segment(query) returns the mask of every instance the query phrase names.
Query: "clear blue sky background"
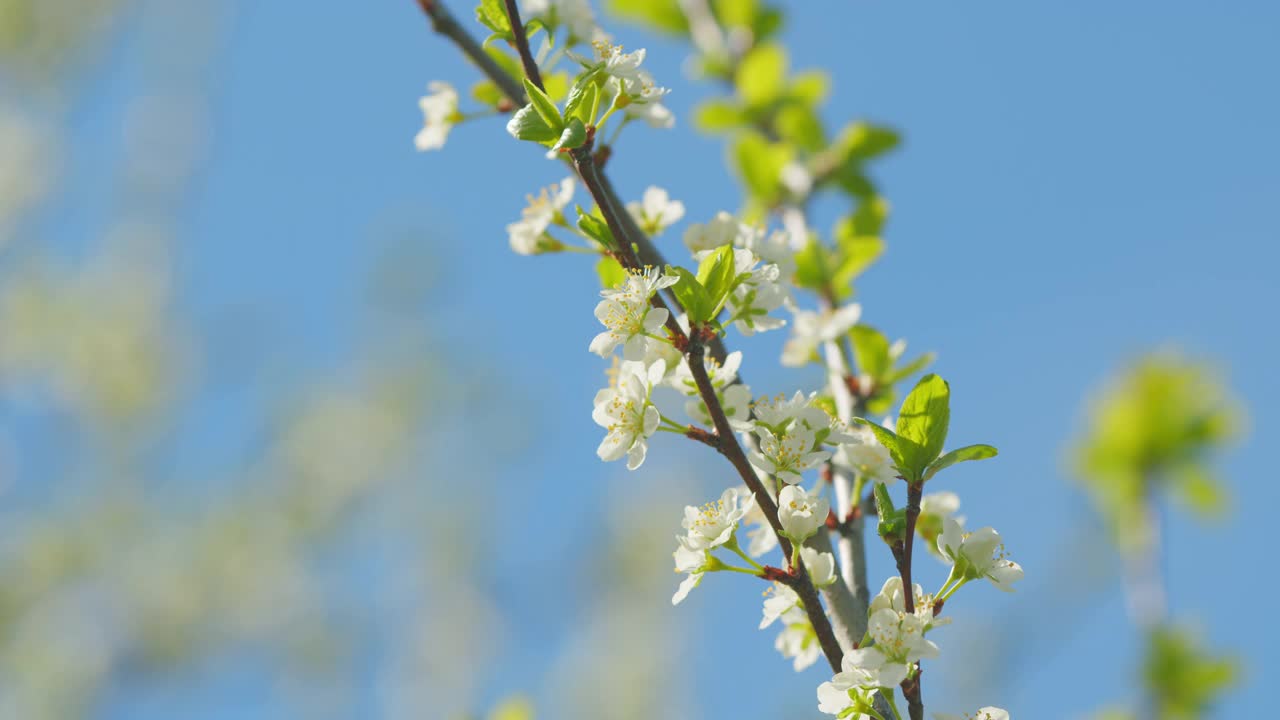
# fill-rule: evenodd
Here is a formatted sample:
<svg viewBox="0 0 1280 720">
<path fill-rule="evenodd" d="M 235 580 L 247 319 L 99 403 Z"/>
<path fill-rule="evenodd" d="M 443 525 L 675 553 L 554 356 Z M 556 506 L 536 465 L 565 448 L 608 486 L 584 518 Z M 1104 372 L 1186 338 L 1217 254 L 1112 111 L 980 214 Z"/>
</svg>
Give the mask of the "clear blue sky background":
<svg viewBox="0 0 1280 720">
<path fill-rule="evenodd" d="M 959 711 L 968 703 L 1004 705 L 1018 718 L 1067 718 L 1127 697 L 1136 650 L 1114 578 L 1087 565 L 1098 551 L 1089 509 L 1062 469 L 1066 446 L 1078 430 L 1087 393 L 1140 351 L 1171 346 L 1217 364 L 1250 408 L 1250 433 L 1221 465 L 1237 501 L 1232 524 L 1206 528 L 1177 514 L 1170 520 L 1168 576 L 1175 615 L 1199 623 L 1212 644 L 1247 659 L 1246 682 L 1218 711 L 1222 718 L 1260 717 L 1272 707 L 1266 681 L 1280 664 L 1265 600 L 1279 590 L 1261 545 L 1278 497 L 1268 439 L 1276 433 L 1280 385 L 1275 378 L 1280 182 L 1280 95 L 1276 94 L 1280 8 L 1271 3 L 908 2 L 792 2 L 785 38 L 797 66 L 831 69 L 830 127 L 860 117 L 899 127 L 906 143 L 874 172 L 893 205 L 888 254 L 858 285 L 867 320 L 941 356 L 936 369 L 953 383 L 953 441 L 993 443 L 1000 459 L 947 474 L 972 523 L 996 525 L 1029 574 L 1019 593 L 1007 598 L 981 588 L 954 603 L 955 626 L 939 632 L 945 659 L 927 674 L 933 708 Z M 179 253 L 180 301 L 198 319 L 212 319 L 229 306 L 256 304 L 285 321 L 287 335 L 324 364 L 351 341 L 340 331 L 374 253 L 360 239 L 385 227 L 416 227 L 444 271 L 444 288 L 423 311 L 448 346 L 502 368 L 500 381 L 521 391 L 508 420 L 534 442 L 502 498 L 508 509 L 524 509 L 510 530 L 536 540 L 548 558 L 570 552 L 607 521 L 607 487 L 683 465 L 720 473 L 712 458 L 660 437 L 644 470 L 632 476 L 597 461 L 589 401 L 603 379 L 601 360 L 587 352 L 596 284 L 587 262 L 577 257 L 518 258 L 508 251 L 503 226 L 518 216 L 524 194 L 562 178 L 562 167 L 509 140 L 496 119 L 458 128 L 443 153 L 414 153 L 418 98 L 429 80 L 444 79 L 463 87 L 478 76 L 426 24 L 411 0 L 380 3 L 237 3 L 216 59 L 210 161 L 187 218 L 191 243 Z M 806 707 L 823 670 L 792 676 L 772 652 L 772 635 L 755 632 L 758 589 L 717 577 L 670 617 L 687 632 L 696 698 L 704 717 L 772 717 L 781 708 Z M 682 78 L 683 48 L 614 22 L 608 28 L 629 46 L 643 45 L 680 121 L 674 131 L 629 130 L 609 169 L 628 198 L 657 183 L 685 202 L 693 222 L 739 204 L 720 144 L 691 130 L 688 110 L 710 90 Z M 547 559 L 495 557 L 496 572 L 509 573 L 500 599 L 515 620 L 508 650 L 478 704 L 515 689 L 539 694 L 534 668 L 570 626 L 555 589 L 576 571 Z M 748 343 L 744 371 L 758 395 L 813 386 L 816 376 L 776 369 L 779 334 Z M 118 52 L 85 122 L 107 115 L 134 58 Z M 989 651 L 998 663 L 981 684 L 943 666 L 984 665 Z M 711 474 L 685 501 L 700 503 L 727 480 Z M 680 226 L 663 241 L 670 256 L 681 257 Z M 839 206 L 820 206 L 819 228 L 828 228 Z M 777 701 L 739 690 L 766 682 Z M 883 556 L 872 569 L 875 586 L 891 569 Z M 667 587 L 651 601 L 668 603 Z"/>
</svg>

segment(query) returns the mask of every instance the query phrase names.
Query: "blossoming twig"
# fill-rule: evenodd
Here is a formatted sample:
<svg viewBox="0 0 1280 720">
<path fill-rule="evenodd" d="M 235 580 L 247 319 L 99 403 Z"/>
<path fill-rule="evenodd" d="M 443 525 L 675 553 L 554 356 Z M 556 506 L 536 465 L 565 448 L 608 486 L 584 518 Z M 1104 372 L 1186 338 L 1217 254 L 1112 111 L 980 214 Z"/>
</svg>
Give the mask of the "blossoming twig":
<svg viewBox="0 0 1280 720">
<path fill-rule="evenodd" d="M 653 306 L 667 311 L 666 327 L 678 346 L 684 347 L 686 358 L 700 395 L 710 414 L 719 439 L 719 450 L 735 468 L 756 499 L 774 531 L 786 556 L 791 556 L 791 545 L 784 535 L 775 502 L 757 476 L 735 436 L 703 364 L 704 342 L 700 339 L 691 340 L 680 326 L 675 314 L 670 312 L 661 297 L 655 293 L 651 301 Z M 627 269 L 638 271 L 644 269 L 633 247 L 633 240 L 621 219 L 626 213 L 620 211 L 616 200 L 609 196 L 592 153 L 592 142 L 589 135 L 586 143 L 568 152 L 575 168 L 599 208 L 608 228 L 619 241 L 612 254 Z M 833 670 L 839 670 L 843 653 L 823 608 L 816 589 L 803 564 L 800 560 L 794 569 L 793 588 L 800 597 L 824 653 Z M 529 51 L 527 37 L 514 6 L 514 0 L 507 0 L 508 15 L 523 64 L 526 68 L 537 63 Z M 529 77 L 530 82 L 542 89 L 540 78 Z"/>
</svg>

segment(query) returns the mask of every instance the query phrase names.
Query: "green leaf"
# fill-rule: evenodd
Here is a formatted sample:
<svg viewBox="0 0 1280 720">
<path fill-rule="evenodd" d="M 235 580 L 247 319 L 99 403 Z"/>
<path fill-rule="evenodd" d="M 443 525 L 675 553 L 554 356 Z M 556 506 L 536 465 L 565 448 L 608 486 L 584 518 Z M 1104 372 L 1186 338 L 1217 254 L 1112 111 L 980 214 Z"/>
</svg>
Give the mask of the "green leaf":
<svg viewBox="0 0 1280 720">
<path fill-rule="evenodd" d="M 607 255 L 603 255 L 597 263 L 596 268 L 602 287 L 606 289 L 615 288 L 622 284 L 626 280 L 627 274 L 625 270 L 621 265 L 614 257 Z"/>
<path fill-rule="evenodd" d="M 738 283 L 739 279 L 735 271 L 734 247 L 730 246 L 723 246 L 708 255 L 700 262 L 697 279 L 706 291 L 707 301 L 710 307 L 708 311 L 713 318 L 717 315 Z"/>
<path fill-rule="evenodd" d="M 511 24 L 504 8 L 502 0 L 481 0 L 476 10 L 476 19 L 494 33 L 504 37 L 513 37 Z"/>
<path fill-rule="evenodd" d="M 565 127 L 560 137 L 552 148 L 553 150 L 570 149 L 580 147 L 586 142 L 587 136 L 587 132 L 582 120 L 575 116 L 571 118 Z"/>
<path fill-rule="evenodd" d="M 863 198 L 854 212 L 841 227 L 845 234 L 852 236 L 879 236 L 882 231 L 890 210 L 890 206 L 887 200 L 875 194 L 874 196 Z"/>
<path fill-rule="evenodd" d="M 928 352 L 921 355 L 904 365 L 894 370 L 887 379 L 887 384 L 894 384 L 923 370 L 931 364 L 932 364 L 936 357 L 936 353 Z"/>
<path fill-rule="evenodd" d="M 715 98 L 702 102 L 695 110 L 694 123 L 700 130 L 707 132 L 723 131 L 739 127 L 747 123 L 748 119 L 742 108 L 734 101 L 730 99 Z"/>
<path fill-rule="evenodd" d="M 917 482 L 928 465 L 938 458 L 946 439 L 949 422 L 949 385 L 936 374 L 928 374 L 919 381 L 904 401 L 897 423 L 897 433 L 900 439 L 906 441 L 903 453 L 907 467 L 902 468 L 908 475 L 908 481 Z"/>
<path fill-rule="evenodd" d="M 844 235 L 837 232 L 836 239 L 839 252 L 839 261 L 832 280 L 838 292 L 850 287 L 852 281 L 883 254 L 885 243 L 880 237 L 864 235 Z"/>
<path fill-rule="evenodd" d="M 484 80 L 476 83 L 472 88 L 471 94 L 474 99 L 487 106 L 494 107 L 501 103 L 506 98 L 501 91 L 493 81 Z"/>
<path fill-rule="evenodd" d="M 825 134 L 821 121 L 814 108 L 806 104 L 790 103 L 781 107 L 774 115 L 774 123 L 781 139 L 787 141 L 804 150 L 815 151 L 822 149 L 826 144 Z"/>
<path fill-rule="evenodd" d="M 551 128 L 558 137 L 565 127 L 564 119 L 555 105 L 541 89 L 526 77 L 523 82 L 531 104 L 547 126 Z"/>
<path fill-rule="evenodd" d="M 826 71 L 816 70 L 808 70 L 797 73 L 792 79 L 787 94 L 794 100 L 810 106 L 817 106 L 825 100 L 829 91 L 830 79 Z"/>
<path fill-rule="evenodd" d="M 877 533 L 886 543 L 893 544 L 904 541 L 906 524 L 905 510 L 894 509 L 891 497 L 884 483 L 878 482 L 874 485 L 873 491 L 878 518 Z"/>
<path fill-rule="evenodd" d="M 841 141 L 847 153 L 848 158 L 856 162 L 863 162 L 883 154 L 897 147 L 900 141 L 899 135 L 892 129 L 885 127 L 872 125 L 864 122 L 857 122 L 846 128 L 842 136 Z"/>
<path fill-rule="evenodd" d="M 615 249 L 616 243 L 613 235 L 605 222 L 595 215 L 585 212 L 580 206 L 576 206 L 578 217 L 577 227 L 587 235 L 598 242 L 607 250 Z"/>
<path fill-rule="evenodd" d="M 603 66 L 596 66 L 585 72 L 577 78 L 569 90 L 564 113 L 565 117 L 573 116 L 580 108 L 589 113 L 596 91 L 595 79 L 600 73 Z M 589 118 L 579 115 L 585 124 L 592 122 L 595 118 Z"/>
<path fill-rule="evenodd" d="M 787 55 L 782 47 L 772 42 L 756 46 L 743 57 L 735 74 L 735 86 L 739 95 L 744 99 L 749 106 L 757 107 L 765 105 L 775 100 L 781 93 L 784 88 L 787 65 Z"/>
<path fill-rule="evenodd" d="M 614 13 L 624 18 L 645 23 L 655 29 L 671 34 L 683 35 L 688 33 L 689 28 L 687 19 L 677 0 L 609 0 L 608 7 Z"/>
<path fill-rule="evenodd" d="M 877 385 L 881 383 L 891 368 L 890 343 L 885 335 L 873 327 L 865 325 L 856 325 L 849 330 L 858 371 L 871 377 Z"/>
<path fill-rule="evenodd" d="M 988 459 L 997 455 L 997 449 L 991 446 L 978 444 L 963 447 L 949 452 L 939 458 L 930 465 L 922 478 L 926 481 L 942 470 L 960 462 Z"/>
<path fill-rule="evenodd" d="M 507 124 L 507 130 L 510 134 L 518 139 L 542 143 L 553 142 L 559 138 L 560 131 L 549 127 L 533 106 L 531 103 L 523 107 L 514 114 Z"/>
<path fill-rule="evenodd" d="M 678 280 L 676 284 L 672 286 L 672 290 L 687 314 L 691 325 L 705 323 L 711 319 L 710 312 L 710 303 L 705 289 L 693 273 L 682 267 L 668 266 L 665 274 L 677 276 Z"/>
<path fill-rule="evenodd" d="M 781 193 L 781 170 L 793 159 L 794 151 L 789 145 L 771 143 L 758 133 L 746 132 L 739 137 L 732 150 L 733 160 L 745 184 L 753 197 L 766 204 L 772 204 Z"/>
<path fill-rule="evenodd" d="M 826 288 L 832 280 L 830 249 L 815 239 L 810 239 L 806 246 L 795 255 L 796 266 L 794 281 L 797 286 L 817 291 Z"/>
</svg>

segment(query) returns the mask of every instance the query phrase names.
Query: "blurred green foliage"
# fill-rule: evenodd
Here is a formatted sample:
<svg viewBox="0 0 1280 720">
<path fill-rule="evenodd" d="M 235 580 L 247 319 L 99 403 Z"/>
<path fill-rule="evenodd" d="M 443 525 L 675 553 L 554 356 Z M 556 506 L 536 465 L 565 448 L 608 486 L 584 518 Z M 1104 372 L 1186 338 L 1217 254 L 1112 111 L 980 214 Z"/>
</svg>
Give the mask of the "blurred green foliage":
<svg viewBox="0 0 1280 720">
<path fill-rule="evenodd" d="M 1153 711 L 1160 720 L 1194 720 L 1205 716 L 1214 700 L 1238 680 L 1238 667 L 1234 660 L 1209 655 L 1192 634 L 1184 629 L 1161 627 L 1153 630 L 1149 635 L 1143 677 L 1144 683 L 1155 704 Z"/>
<path fill-rule="evenodd" d="M 1138 711 L 1120 708 L 1099 713 L 1098 720 L 1194 720 L 1207 716 L 1217 698 L 1238 680 L 1236 661 L 1210 655 L 1190 632 L 1173 624 L 1166 615 L 1159 522 L 1165 496 L 1172 496 L 1200 517 L 1218 517 L 1226 511 L 1226 490 L 1210 466 L 1216 453 L 1238 434 L 1242 415 L 1212 370 L 1169 353 L 1142 358 L 1108 386 L 1092 403 L 1088 432 L 1075 449 L 1075 470 L 1108 526 L 1112 539 L 1124 556 L 1131 611 L 1147 636 L 1140 676 L 1143 694 Z"/>
<path fill-rule="evenodd" d="M 1094 401 L 1090 415 L 1090 429 L 1076 451 L 1077 474 L 1087 488 L 1123 550 L 1133 549 L 1147 535 L 1145 506 L 1167 491 L 1198 515 L 1209 518 L 1221 514 L 1226 508 L 1226 491 L 1210 467 L 1211 456 L 1236 434 L 1241 423 L 1240 412 L 1210 370 L 1172 355 L 1157 355 L 1139 361 Z"/>
</svg>

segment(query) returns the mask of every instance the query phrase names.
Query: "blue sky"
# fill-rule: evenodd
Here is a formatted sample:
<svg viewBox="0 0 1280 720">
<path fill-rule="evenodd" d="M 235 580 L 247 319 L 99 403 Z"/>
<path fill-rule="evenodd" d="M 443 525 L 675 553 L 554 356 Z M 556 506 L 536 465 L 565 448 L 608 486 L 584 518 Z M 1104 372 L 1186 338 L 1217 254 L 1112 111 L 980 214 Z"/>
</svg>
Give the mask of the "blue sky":
<svg viewBox="0 0 1280 720">
<path fill-rule="evenodd" d="M 1062 470 L 1065 450 L 1079 429 L 1087 395 L 1124 362 L 1149 349 L 1173 347 L 1218 366 L 1250 410 L 1249 433 L 1221 464 L 1237 502 L 1232 524 L 1205 527 L 1176 513 L 1170 521 L 1168 574 L 1174 614 L 1200 624 L 1211 644 L 1247 659 L 1246 684 L 1222 705 L 1218 717 L 1255 717 L 1270 705 L 1262 681 L 1280 660 L 1267 628 L 1239 621 L 1279 588 L 1261 564 L 1260 539 L 1278 499 L 1266 439 L 1276 432 L 1280 385 L 1274 379 L 1280 233 L 1280 96 L 1274 91 L 1280 9 L 1271 3 L 903 3 L 792 2 L 785 37 L 795 68 L 827 67 L 834 83 L 824 117 L 831 128 L 860 117 L 898 127 L 906 142 L 874 171 L 893 207 L 886 257 L 858 283 L 866 320 L 940 356 L 936 369 L 953 384 L 953 441 L 994 443 L 1000 459 L 947 473 L 972 523 L 996 525 L 1029 577 L 1011 598 L 979 590 L 955 603 L 954 644 L 975 655 L 1002 647 L 995 673 L 979 684 L 937 664 L 928 674 L 931 700 L 1002 704 L 1020 718 L 1074 717 L 1125 696 L 1134 650 L 1115 579 L 1085 567 L 1095 544 L 1089 509 Z M 530 509 L 511 527 L 556 551 L 577 548 L 601 522 L 612 483 L 646 483 L 646 474 L 685 465 L 710 473 L 679 502 L 701 502 L 722 485 L 712 460 L 671 440 L 655 442 L 651 464 L 633 476 L 597 462 L 589 402 L 602 380 L 600 359 L 587 352 L 596 284 L 588 262 L 578 257 L 517 257 L 507 250 L 504 225 L 518 216 L 524 194 L 561 179 L 563 167 L 508 139 L 496 119 L 460 127 L 442 153 L 414 153 L 418 98 L 431 79 L 465 86 L 478 75 L 428 27 L 412 1 L 384 3 L 236 3 L 214 56 L 208 162 L 183 220 L 189 241 L 177 256 L 181 308 L 206 325 L 237 305 L 265 307 L 273 326 L 323 366 L 342 356 L 362 274 L 376 258 L 361 238 L 390 229 L 420 238 L 441 268 L 443 288 L 422 311 L 446 347 L 494 366 L 521 395 L 509 418 L 531 441 L 503 501 Z M 656 183 L 687 204 L 686 223 L 738 208 L 739 194 L 719 143 L 691 130 L 688 110 L 710 90 L 682 75 L 683 47 L 613 22 L 609 28 L 628 46 L 648 45 L 650 64 L 679 119 L 672 132 L 630 128 L 609 166 L 614 182 L 628 199 Z M 766 717 L 775 707 L 733 690 L 769 677 L 779 697 L 807 698 L 824 674 L 785 675 L 766 634 L 756 632 L 757 590 L 725 582 L 672 613 L 672 622 L 694 637 L 695 696 L 705 717 Z M 523 669 L 554 649 L 571 619 L 555 616 L 550 586 L 569 578 L 567 567 L 525 565 L 498 555 L 493 563 L 511 577 L 500 600 L 521 626 L 494 677 L 539 696 Z M 731 339 L 748 354 L 743 369 L 757 394 L 815 387 L 817 376 L 777 369 L 778 337 Z M 139 57 L 116 51 L 84 117 L 86 128 L 108 117 Z M 681 257 L 681 226 L 661 241 L 669 256 Z M 841 206 L 819 204 L 818 227 L 829 228 Z M 891 570 L 886 556 L 872 563 L 873 586 Z M 549 499 L 551 484 L 574 489 L 567 500 Z M 84 174 L 113 158 L 78 159 Z M 1005 632 L 998 644 L 982 639 L 991 628 Z M 488 686 L 482 701 L 509 689 Z"/>
</svg>

